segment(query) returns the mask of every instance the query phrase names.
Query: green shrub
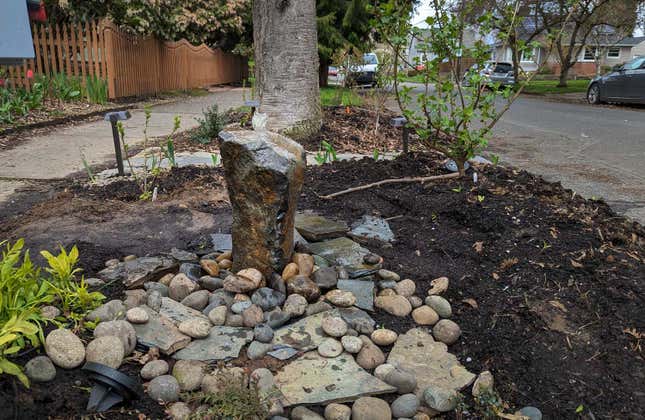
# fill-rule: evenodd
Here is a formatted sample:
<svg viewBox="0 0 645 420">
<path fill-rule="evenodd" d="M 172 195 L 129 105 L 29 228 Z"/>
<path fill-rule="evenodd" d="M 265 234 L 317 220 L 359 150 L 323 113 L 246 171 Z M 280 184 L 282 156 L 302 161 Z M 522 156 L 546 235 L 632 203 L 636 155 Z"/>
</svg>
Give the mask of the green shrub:
<svg viewBox="0 0 645 420">
<path fill-rule="evenodd" d="M 198 393 L 190 397 L 190 402 L 197 402 L 201 405 L 207 405 L 208 409 L 198 411 L 190 417 L 195 420 L 208 419 L 254 420 L 259 420 L 267 418 L 269 405 L 267 399 L 262 397 L 255 386 L 247 387 L 242 385 L 237 381 L 231 380 L 224 389 L 216 393 Z"/>
<path fill-rule="evenodd" d="M 203 112 L 203 118 L 197 118 L 199 125 L 195 130 L 192 136 L 192 140 L 206 145 L 216 138 L 225 125 L 228 124 L 229 120 L 226 114 L 219 113 L 218 106 L 216 105 L 212 105 Z"/>
<path fill-rule="evenodd" d="M 108 101 L 108 96 L 107 81 L 96 76 L 86 76 L 85 87 L 85 95 L 88 101 L 93 103 L 100 104 L 104 104 Z"/>
</svg>

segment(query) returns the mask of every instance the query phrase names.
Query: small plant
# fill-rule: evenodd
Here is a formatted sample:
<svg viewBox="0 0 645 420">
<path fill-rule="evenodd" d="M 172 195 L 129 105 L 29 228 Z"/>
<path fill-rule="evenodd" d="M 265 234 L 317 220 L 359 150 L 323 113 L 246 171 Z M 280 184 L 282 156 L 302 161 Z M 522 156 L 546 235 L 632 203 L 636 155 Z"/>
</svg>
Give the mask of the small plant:
<svg viewBox="0 0 645 420">
<path fill-rule="evenodd" d="M 107 81 L 98 77 L 98 76 L 93 75 L 91 76 L 87 76 L 85 82 L 85 95 L 88 101 L 93 103 L 100 104 L 105 104 L 108 99 L 108 94 Z"/>
<path fill-rule="evenodd" d="M 462 186 L 458 186 L 460 187 L 453 188 L 452 191 L 457 193 L 461 193 L 463 189 Z"/>
<path fill-rule="evenodd" d="M 475 397 L 476 410 L 481 414 L 484 419 L 495 419 L 503 413 L 505 407 L 503 402 L 498 393 L 494 389 L 486 388 L 481 393 L 481 394 Z"/>
<path fill-rule="evenodd" d="M 211 158 L 213 166 L 215 167 L 219 165 L 219 161 L 220 159 L 219 155 L 213 154 L 211 154 Z"/>
<path fill-rule="evenodd" d="M 480 204 L 481 203 L 485 200 L 485 196 L 483 195 L 477 195 L 477 200 Z"/>
<path fill-rule="evenodd" d="M 268 417 L 269 405 L 267 398 L 263 397 L 255 386 L 245 387 L 237 381 L 231 381 L 224 389 L 216 393 L 200 393 L 193 395 L 189 398 L 191 402 L 196 402 L 200 404 L 204 404 L 209 407 L 204 410 L 198 410 L 190 419 L 221 419 L 244 420 L 260 420 Z"/>
<path fill-rule="evenodd" d="M 316 162 L 320 165 L 337 160 L 337 156 L 335 150 L 331 144 L 324 140 L 321 143 L 321 149 L 316 153 L 315 158 Z"/>
<path fill-rule="evenodd" d="M 80 99 L 82 90 L 83 90 L 82 84 L 79 78 L 69 76 L 63 73 L 56 73 L 49 77 L 49 83 L 50 93 L 52 97 L 61 101 L 67 102 Z"/>
<path fill-rule="evenodd" d="M 192 136 L 192 140 L 203 144 L 207 144 L 217 137 L 219 133 L 229 121 L 228 116 L 225 114 L 219 113 L 218 106 L 215 104 L 206 109 L 203 113 L 203 118 L 197 118 L 199 125 Z"/>
<path fill-rule="evenodd" d="M 85 154 L 81 151 L 81 157 L 84 168 L 86 172 L 91 183 L 95 183 L 96 182 L 96 178 L 86 158 Z"/>
<path fill-rule="evenodd" d="M 378 149 L 376 147 L 373 152 L 373 159 L 376 161 L 378 161 L 380 156 L 380 153 Z"/>
</svg>

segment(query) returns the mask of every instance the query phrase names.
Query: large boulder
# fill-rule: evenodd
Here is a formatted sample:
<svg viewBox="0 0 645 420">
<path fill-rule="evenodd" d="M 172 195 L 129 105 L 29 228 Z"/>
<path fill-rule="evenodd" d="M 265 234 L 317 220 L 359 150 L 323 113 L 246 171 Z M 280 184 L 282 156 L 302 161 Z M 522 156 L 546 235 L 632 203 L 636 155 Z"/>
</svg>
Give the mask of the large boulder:
<svg viewBox="0 0 645 420">
<path fill-rule="evenodd" d="M 294 220 L 298 197 L 303 183 L 305 164 L 305 152 L 301 145 L 290 139 L 279 134 L 265 131 L 233 130 L 220 133 L 220 147 L 233 214 L 232 236 L 233 240 L 233 271 L 249 267 L 258 268 L 267 278 L 274 272 L 280 272 L 290 261 L 294 245 Z"/>
</svg>

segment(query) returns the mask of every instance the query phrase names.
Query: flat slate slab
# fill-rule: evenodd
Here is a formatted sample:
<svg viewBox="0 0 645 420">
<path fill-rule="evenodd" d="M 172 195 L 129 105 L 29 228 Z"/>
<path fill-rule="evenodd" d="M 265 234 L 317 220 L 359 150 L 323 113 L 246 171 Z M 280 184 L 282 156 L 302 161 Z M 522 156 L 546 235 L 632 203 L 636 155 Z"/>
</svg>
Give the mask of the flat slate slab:
<svg viewBox="0 0 645 420">
<path fill-rule="evenodd" d="M 107 282 L 118 281 L 122 281 L 127 288 L 136 288 L 141 286 L 146 282 L 162 276 L 164 274 L 177 267 L 177 263 L 172 257 L 145 257 L 137 258 L 133 260 L 119 263 L 111 267 L 107 267 L 98 273 L 98 277 Z"/>
<path fill-rule="evenodd" d="M 387 359 L 387 363 L 393 364 L 416 374 L 417 382 L 415 394 L 421 398 L 425 389 L 430 386 L 458 391 L 471 384 L 477 376 L 470 372 L 459 362 L 455 356 L 447 351 L 447 347 L 444 343 L 438 342 L 427 332 L 419 328 L 415 328 L 400 336 L 395 343 Z"/>
<path fill-rule="evenodd" d="M 193 318 L 200 318 L 208 320 L 208 319 L 202 312 L 195 310 L 167 297 L 162 297 L 162 305 L 159 311 L 160 315 L 164 316 L 172 321 L 177 325 L 183 321 Z"/>
<path fill-rule="evenodd" d="M 375 292 L 375 283 L 369 279 L 365 280 L 355 280 L 339 279 L 336 285 L 337 289 L 349 291 L 353 293 L 356 298 L 355 306 L 362 309 L 370 311 L 374 311 L 374 305 L 373 307 Z"/>
<path fill-rule="evenodd" d="M 325 316 L 338 314 L 337 310 L 328 310 L 303 318 L 292 324 L 283 327 L 275 331 L 273 340 L 274 348 L 278 345 L 286 345 L 300 351 L 307 351 L 315 349 L 327 336 L 323 331 L 321 326 L 322 320 Z"/>
<path fill-rule="evenodd" d="M 173 359 L 186 360 L 199 360 L 203 361 L 218 360 L 226 360 L 238 357 L 242 347 L 253 340 L 253 331 L 250 329 L 237 327 L 221 326 L 215 326 L 210 331 L 209 336 L 203 339 L 194 340 L 187 346 L 173 355 Z"/>
<path fill-rule="evenodd" d="M 342 221 L 335 221 L 313 213 L 297 213 L 295 217 L 295 226 L 298 231 L 306 240 L 314 242 L 329 239 L 337 238 L 345 235 L 348 230 L 348 227 L 346 223 Z"/>
<path fill-rule="evenodd" d="M 232 250 L 232 234 L 224 234 L 218 233 L 216 234 L 211 234 L 211 237 L 213 248 L 216 251 L 223 252 Z"/>
<path fill-rule="evenodd" d="M 343 402 L 355 400 L 363 396 L 376 395 L 395 392 L 395 388 L 371 375 L 359 366 L 350 354 L 344 353 L 334 358 L 326 358 L 319 355 L 316 350 L 307 353 L 285 366 L 274 378 L 277 387 L 283 395 L 282 403 L 286 407 L 304 404 L 327 404 L 333 402 Z"/>
<path fill-rule="evenodd" d="M 363 261 L 363 257 L 369 253 L 368 249 L 362 247 L 357 243 L 346 237 L 342 237 L 322 242 L 312 243 L 308 246 L 312 254 L 316 254 L 328 260 L 332 265 L 351 266 L 356 266 L 361 265 Z"/>
<path fill-rule="evenodd" d="M 390 242 L 394 240 L 394 235 L 387 221 L 381 218 L 368 215 L 365 215 L 357 222 L 352 225 L 352 229 L 349 233 L 349 235 L 358 239 L 374 239 L 386 242 Z"/>
<path fill-rule="evenodd" d="M 164 316 L 160 315 L 150 308 L 145 305 L 141 307 L 149 314 L 149 321 L 144 324 L 132 324 L 135 330 L 137 339 L 139 343 L 149 347 L 158 347 L 163 354 L 170 355 L 190 344 L 191 338 L 181 333 L 172 321 Z"/>
</svg>

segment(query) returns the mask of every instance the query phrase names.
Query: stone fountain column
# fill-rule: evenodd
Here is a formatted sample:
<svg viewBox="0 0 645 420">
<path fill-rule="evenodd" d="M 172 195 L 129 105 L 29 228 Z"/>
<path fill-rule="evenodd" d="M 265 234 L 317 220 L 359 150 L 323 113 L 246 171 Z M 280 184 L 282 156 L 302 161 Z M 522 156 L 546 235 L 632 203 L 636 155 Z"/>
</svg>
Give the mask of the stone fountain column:
<svg viewBox="0 0 645 420">
<path fill-rule="evenodd" d="M 273 272 L 281 272 L 282 268 L 290 261 L 294 246 L 294 220 L 298 197 L 302 187 L 306 162 L 305 151 L 301 145 L 282 135 L 268 131 L 233 130 L 220 132 L 220 148 L 228 190 L 233 212 L 233 225 L 232 230 L 234 271 L 246 268 L 255 268 L 262 272 L 267 279 Z"/>
</svg>

